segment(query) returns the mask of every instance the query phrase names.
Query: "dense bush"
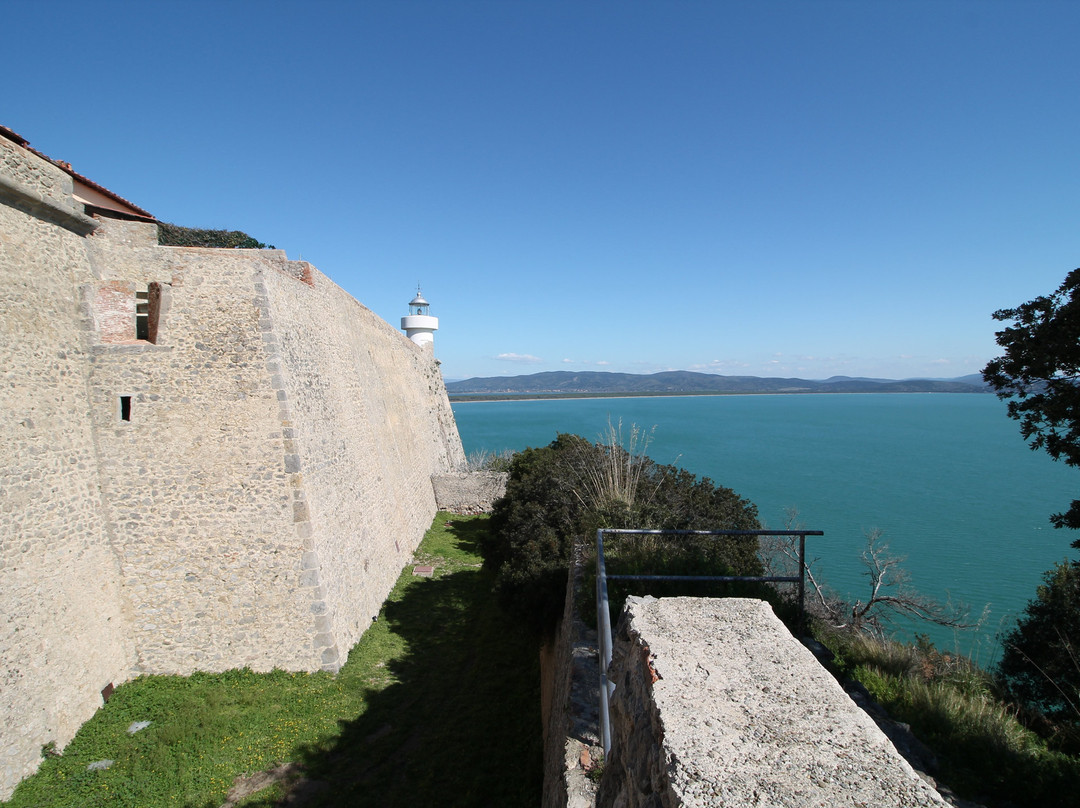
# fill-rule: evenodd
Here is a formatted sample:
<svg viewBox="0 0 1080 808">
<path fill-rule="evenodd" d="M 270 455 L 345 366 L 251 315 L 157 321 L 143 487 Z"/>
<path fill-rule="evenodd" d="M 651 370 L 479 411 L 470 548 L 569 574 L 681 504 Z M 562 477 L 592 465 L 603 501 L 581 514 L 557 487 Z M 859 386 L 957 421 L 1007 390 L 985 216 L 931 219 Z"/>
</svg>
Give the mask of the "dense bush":
<svg viewBox="0 0 1080 808">
<path fill-rule="evenodd" d="M 1046 573 L 1034 599 L 1029 602 L 1014 629 L 1003 640 L 1004 653 L 998 671 L 1012 697 L 1026 706 L 1043 712 L 1053 720 L 1080 728 L 1080 564 L 1062 562 Z"/>
<path fill-rule="evenodd" d="M 590 541 L 598 528 L 693 529 L 759 529 L 756 507 L 730 490 L 671 465 L 659 465 L 637 451 L 623 449 L 612 432 L 607 443 L 594 444 L 576 435 L 561 434 L 547 447 L 528 449 L 516 455 L 510 465 L 506 495 L 495 505 L 491 531 L 482 548 L 485 562 L 497 572 L 496 590 L 501 604 L 533 629 L 543 632 L 552 628 L 561 613 L 570 556 L 577 541 Z M 684 543 L 683 564 L 700 571 L 703 567 L 717 574 L 755 575 L 761 572 L 755 540 L 726 538 Z M 653 545 L 636 553 L 636 563 L 642 562 L 642 552 L 649 564 L 663 557 L 671 561 L 673 552 Z"/>
<path fill-rule="evenodd" d="M 268 245 L 257 240 L 242 231 L 216 230 L 189 228 L 169 223 L 158 222 L 158 244 L 164 246 L 186 246 L 210 248 L 222 248 L 273 249 L 273 245 Z"/>
</svg>

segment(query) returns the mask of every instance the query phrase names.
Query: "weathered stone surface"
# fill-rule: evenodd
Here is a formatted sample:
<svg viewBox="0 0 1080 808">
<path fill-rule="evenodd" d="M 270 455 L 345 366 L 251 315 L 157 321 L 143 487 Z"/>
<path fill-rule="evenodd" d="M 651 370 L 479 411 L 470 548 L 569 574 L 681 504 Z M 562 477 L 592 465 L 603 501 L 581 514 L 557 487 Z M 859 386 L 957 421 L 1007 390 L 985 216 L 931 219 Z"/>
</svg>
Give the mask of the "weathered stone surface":
<svg viewBox="0 0 1080 808">
<path fill-rule="evenodd" d="M 618 629 L 611 674 L 617 686 L 612 700 L 613 740 L 596 804 L 603 806 L 782 806 L 786 808 L 855 806 L 896 807 L 941 806 L 946 802 L 916 774 L 869 717 L 857 707 L 805 647 L 792 636 L 764 602 L 744 599 L 630 598 Z"/>
<path fill-rule="evenodd" d="M 42 746 L 53 740 L 61 747 L 102 702 L 101 691 L 109 683 L 127 680 L 137 661 L 130 634 L 132 616 L 121 595 L 120 562 L 110 543 L 108 506 L 101 495 L 94 432 L 86 389 L 90 361 L 79 317 L 80 299 L 71 279 L 92 277 L 84 238 L 63 227 L 0 202 L 0 572 L 0 786 L 0 799 L 6 798 L 17 781 L 38 767 Z M 21 149 L 0 138 L 0 173 L 15 167 L 9 179 L 32 186 L 42 197 L 62 202 L 71 188 L 70 177 L 44 161 L 20 156 Z"/>
<path fill-rule="evenodd" d="M 508 474 L 504 472 L 480 472 L 455 472 L 434 474 L 431 479 L 439 509 L 460 514 L 486 513 L 492 511 L 496 500 L 505 495 Z"/>
<path fill-rule="evenodd" d="M 102 702 L 100 690 L 141 673 L 183 673 L 239 667 L 337 670 L 408 561 L 437 509 L 430 476 L 461 467 L 464 456 L 436 361 L 306 263 L 288 261 L 282 251 L 160 247 L 154 223 L 102 219 L 79 231 L 10 198 L 48 200 L 47 208 L 83 216 L 66 173 L 10 141 L 0 137 L 0 173 L 16 191 L 0 197 L 0 520 L 0 710 L 6 729 L 0 742 L 0 800 L 38 764 L 43 743 L 64 745 Z M 135 323 L 140 303 L 146 322 Z"/>
</svg>

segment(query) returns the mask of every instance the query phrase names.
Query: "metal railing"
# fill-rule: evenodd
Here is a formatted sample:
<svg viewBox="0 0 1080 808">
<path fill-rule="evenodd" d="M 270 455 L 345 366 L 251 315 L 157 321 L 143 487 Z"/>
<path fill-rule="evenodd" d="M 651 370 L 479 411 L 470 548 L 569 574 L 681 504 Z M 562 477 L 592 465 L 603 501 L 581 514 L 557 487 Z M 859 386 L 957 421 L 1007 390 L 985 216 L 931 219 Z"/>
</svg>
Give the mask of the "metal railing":
<svg viewBox="0 0 1080 808">
<path fill-rule="evenodd" d="M 797 583 L 798 595 L 800 622 L 805 620 L 805 536 L 824 536 L 823 531 L 804 530 L 664 530 L 625 529 L 598 529 L 597 535 L 596 599 L 600 678 L 600 709 L 601 739 L 605 756 L 611 753 L 611 733 L 609 709 L 610 698 L 616 686 L 608 678 L 607 672 L 611 662 L 613 640 L 607 586 L 609 580 L 701 581 L 732 582 Z M 799 540 L 799 574 L 795 576 L 740 576 L 678 575 L 607 575 L 603 548 L 604 534 L 637 535 L 697 536 L 738 536 L 751 537 L 774 536 L 797 536 Z"/>
</svg>

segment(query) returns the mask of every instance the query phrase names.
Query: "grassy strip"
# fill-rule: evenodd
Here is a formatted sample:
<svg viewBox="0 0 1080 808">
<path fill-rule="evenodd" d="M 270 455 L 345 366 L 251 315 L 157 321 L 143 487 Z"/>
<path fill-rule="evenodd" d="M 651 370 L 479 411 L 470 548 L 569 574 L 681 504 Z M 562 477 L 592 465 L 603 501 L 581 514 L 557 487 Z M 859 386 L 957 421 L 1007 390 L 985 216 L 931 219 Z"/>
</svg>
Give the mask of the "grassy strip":
<svg viewBox="0 0 1080 808">
<path fill-rule="evenodd" d="M 831 636 L 821 638 L 836 653 L 840 667 L 862 683 L 893 718 L 909 724 L 916 736 L 934 750 L 940 762 L 939 778 L 963 797 L 989 805 L 1029 806 L 1043 808 L 1074 806 L 1080 789 L 1080 759 L 1050 748 L 1045 740 L 1019 723 L 1014 709 L 998 697 L 994 679 L 965 657 L 939 652 L 925 639 L 914 645 L 878 641 L 865 636 Z"/>
<path fill-rule="evenodd" d="M 271 784 L 237 804 L 252 808 L 271 808 L 292 788 L 311 797 L 310 805 L 349 806 L 538 804 L 540 791 L 539 659 L 534 641 L 506 626 L 494 604 L 489 576 L 481 569 L 476 543 L 488 520 L 439 514 L 417 553 L 417 562 L 436 566 L 433 578 L 416 578 L 407 567 L 383 607 L 379 620 L 367 631 L 338 675 L 238 670 L 186 677 L 146 676 L 121 686 L 59 756 L 47 757 L 38 773 L 21 784 L 7 805 L 18 807 L 102 806 L 219 808 L 236 778 L 289 762 L 300 765 L 301 781 Z M 90 762 L 114 760 L 107 770 L 87 770 Z M 150 720 L 149 727 L 128 735 L 130 724 Z"/>
</svg>

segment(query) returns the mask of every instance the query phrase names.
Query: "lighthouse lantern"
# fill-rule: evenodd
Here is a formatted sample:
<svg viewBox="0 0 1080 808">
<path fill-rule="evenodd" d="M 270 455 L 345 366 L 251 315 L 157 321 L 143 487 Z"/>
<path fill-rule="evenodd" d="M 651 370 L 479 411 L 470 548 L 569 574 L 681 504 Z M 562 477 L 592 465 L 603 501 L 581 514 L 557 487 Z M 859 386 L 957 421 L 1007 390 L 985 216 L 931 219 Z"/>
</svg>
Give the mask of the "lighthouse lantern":
<svg viewBox="0 0 1080 808">
<path fill-rule="evenodd" d="M 433 350 L 433 334 L 438 328 L 438 318 L 428 315 L 429 303 L 422 295 L 418 285 L 417 294 L 409 303 L 409 314 L 401 318 L 401 327 L 405 332 L 408 338 L 416 344 L 429 350 Z"/>
</svg>

